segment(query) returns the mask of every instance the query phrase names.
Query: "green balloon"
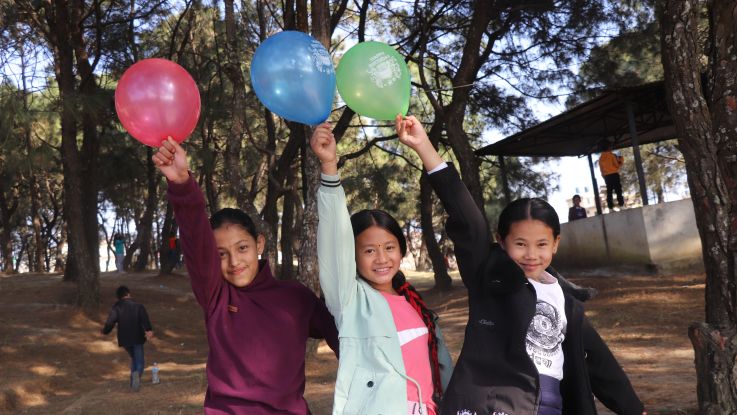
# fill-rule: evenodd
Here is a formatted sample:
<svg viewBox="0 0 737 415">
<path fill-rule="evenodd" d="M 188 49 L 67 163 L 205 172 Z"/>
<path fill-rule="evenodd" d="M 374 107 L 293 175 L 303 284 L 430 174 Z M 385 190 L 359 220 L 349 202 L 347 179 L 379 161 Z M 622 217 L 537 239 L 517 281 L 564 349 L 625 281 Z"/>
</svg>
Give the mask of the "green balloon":
<svg viewBox="0 0 737 415">
<path fill-rule="evenodd" d="M 410 78 L 407 66 L 402 56 L 394 48 L 384 43 L 372 41 L 359 43 L 348 50 L 343 56 L 336 71 L 336 78 L 337 88 L 342 98 L 349 107 L 358 114 L 378 120 L 394 120 L 397 114 L 406 115 L 409 106 L 410 86 Z"/>
</svg>

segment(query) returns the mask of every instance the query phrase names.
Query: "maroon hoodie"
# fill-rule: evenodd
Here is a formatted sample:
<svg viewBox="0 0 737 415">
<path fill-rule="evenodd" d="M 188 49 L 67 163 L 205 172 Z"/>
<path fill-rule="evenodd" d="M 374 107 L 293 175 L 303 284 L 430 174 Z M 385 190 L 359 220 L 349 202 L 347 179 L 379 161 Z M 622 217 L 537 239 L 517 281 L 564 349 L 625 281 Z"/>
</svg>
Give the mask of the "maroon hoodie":
<svg viewBox="0 0 737 415">
<path fill-rule="evenodd" d="M 334 351 L 338 350 L 337 332 L 333 318 L 321 300 L 300 282 L 275 280 L 266 261 L 260 261 L 258 274 L 248 286 L 240 288 L 233 286 L 222 277 L 220 259 L 205 208 L 205 199 L 192 177 L 184 184 L 169 183 L 168 194 L 180 231 L 180 240 L 194 295 L 204 311 L 209 347 L 207 366 L 208 388 L 204 405 L 206 414 L 310 414 L 303 395 L 305 384 L 305 350 L 308 337 L 325 338 Z"/>
</svg>

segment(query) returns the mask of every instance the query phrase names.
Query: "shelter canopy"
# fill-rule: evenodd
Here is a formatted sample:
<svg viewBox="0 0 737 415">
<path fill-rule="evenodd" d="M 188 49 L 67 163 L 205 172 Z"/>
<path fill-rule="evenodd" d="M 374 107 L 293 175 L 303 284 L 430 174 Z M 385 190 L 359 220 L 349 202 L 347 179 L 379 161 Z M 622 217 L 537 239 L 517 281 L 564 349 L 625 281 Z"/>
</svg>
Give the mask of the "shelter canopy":
<svg viewBox="0 0 737 415">
<path fill-rule="evenodd" d="M 660 81 L 633 87 L 629 87 L 606 91 L 598 97 L 575 107 L 543 122 L 476 151 L 476 155 L 562 157 L 567 156 L 582 156 L 603 151 L 605 141 L 611 141 L 615 149 L 672 139 L 676 137 L 676 131 L 666 105 L 664 81 Z M 633 117 L 636 133 L 636 143 L 632 142 L 629 116 Z"/>
</svg>

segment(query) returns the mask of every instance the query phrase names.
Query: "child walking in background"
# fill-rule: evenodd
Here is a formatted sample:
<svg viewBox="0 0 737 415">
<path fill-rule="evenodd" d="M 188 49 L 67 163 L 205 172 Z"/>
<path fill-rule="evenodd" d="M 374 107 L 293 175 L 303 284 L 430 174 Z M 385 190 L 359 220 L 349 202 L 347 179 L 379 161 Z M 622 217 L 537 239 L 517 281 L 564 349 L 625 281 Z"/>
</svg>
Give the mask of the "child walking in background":
<svg viewBox="0 0 737 415">
<path fill-rule="evenodd" d="M 454 168 L 443 162 L 418 121 L 413 117 L 397 116 L 396 127 L 400 141 L 414 150 L 421 159 L 435 191 L 449 215 L 446 227 L 449 237 L 453 240 L 461 277 L 468 290 L 469 315 L 463 347 L 441 407 L 443 415 L 494 414 L 521 415 L 593 415 L 597 413 L 593 395 L 616 414 L 637 415 L 645 414 L 643 406 L 633 390 L 627 377 L 604 342 L 584 315 L 583 305 L 563 280 L 547 271 L 558 246 L 560 226 L 555 210 L 543 199 L 520 199 L 509 204 L 499 216 L 497 239 L 500 244 L 492 244 L 485 219 Z"/>
<path fill-rule="evenodd" d="M 311 147 L 322 163 L 321 185 L 318 191 L 318 253 L 321 285 L 328 307 L 335 318 L 340 338 L 340 357 L 334 399 L 333 414 L 379 414 L 394 415 L 413 414 L 434 415 L 438 413 L 436 407 L 449 380 L 452 364 L 434 313 L 428 309 L 419 294 L 406 280 L 399 267 L 406 252 L 406 240 L 397 221 L 387 213 L 379 210 L 363 210 L 349 217 L 344 193 L 337 170 L 336 144 L 329 123 L 317 127 L 311 139 Z"/>
<path fill-rule="evenodd" d="M 126 286 L 119 286 L 116 291 L 117 302 L 112 307 L 101 333 L 107 336 L 117 324 L 117 338 L 119 346 L 125 348 L 131 359 L 130 387 L 135 392 L 139 391 L 145 363 L 143 346 L 147 338 L 153 338 L 152 328 L 147 311 L 143 305 L 133 301 L 130 291 Z"/>
<path fill-rule="evenodd" d="M 282 281 L 274 279 L 267 260 L 259 260 L 265 245 L 264 236 L 258 232 L 249 216 L 239 209 L 226 208 L 214 213 L 208 222 L 204 196 L 189 173 L 186 152 L 170 137 L 153 157 L 153 161 L 168 180 L 168 194 L 180 231 L 180 243 L 196 299 L 204 311 L 209 347 L 207 366 L 208 387 L 205 399 L 205 414 L 242 414 L 253 415 L 282 414 L 306 415 L 311 413 L 303 396 L 305 385 L 305 352 L 308 338 L 324 338 L 337 354 L 337 332 L 333 319 L 323 302 L 311 291 L 297 281 Z"/>
</svg>

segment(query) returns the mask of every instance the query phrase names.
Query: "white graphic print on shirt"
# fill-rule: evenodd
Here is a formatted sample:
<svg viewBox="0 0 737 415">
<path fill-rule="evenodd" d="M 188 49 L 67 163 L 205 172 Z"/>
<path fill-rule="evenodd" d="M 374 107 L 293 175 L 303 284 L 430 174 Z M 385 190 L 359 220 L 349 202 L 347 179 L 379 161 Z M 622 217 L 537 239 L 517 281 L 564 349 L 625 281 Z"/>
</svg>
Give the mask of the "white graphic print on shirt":
<svg viewBox="0 0 737 415">
<path fill-rule="evenodd" d="M 562 381 L 563 375 L 563 363 L 564 359 L 561 345 L 565 337 L 567 322 L 565 314 L 565 301 L 562 290 L 557 280 L 551 284 L 545 284 L 529 279 L 536 291 L 537 297 L 536 311 L 528 329 L 526 339 L 526 350 L 541 375 L 546 375 Z"/>
</svg>

